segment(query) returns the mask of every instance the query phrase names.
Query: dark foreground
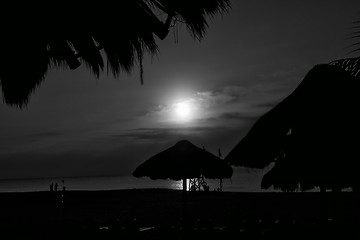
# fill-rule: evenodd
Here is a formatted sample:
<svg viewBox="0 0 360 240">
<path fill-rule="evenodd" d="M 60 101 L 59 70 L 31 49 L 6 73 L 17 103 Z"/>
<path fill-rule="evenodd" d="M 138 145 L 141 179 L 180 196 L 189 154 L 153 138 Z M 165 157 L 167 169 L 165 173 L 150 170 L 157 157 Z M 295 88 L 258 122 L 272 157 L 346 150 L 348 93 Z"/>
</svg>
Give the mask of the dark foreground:
<svg viewBox="0 0 360 240">
<path fill-rule="evenodd" d="M 228 192 L 188 192 L 185 203 L 181 191 L 160 189 L 100 191 L 68 191 L 62 196 L 62 192 L 0 193 L 0 226 L 1 236 L 10 236 L 2 239 L 235 239 L 267 239 L 278 238 L 303 239 L 307 237 L 317 237 L 324 238 L 335 237 L 356 238 L 360 236 L 360 197 L 350 192 L 343 192 L 341 199 L 341 217 L 338 221 L 333 220 L 334 216 L 331 194 L 327 196 L 328 203 L 323 205 L 318 192 L 298 193 L 250 193 Z M 323 214 L 325 209 L 328 215 Z"/>
</svg>

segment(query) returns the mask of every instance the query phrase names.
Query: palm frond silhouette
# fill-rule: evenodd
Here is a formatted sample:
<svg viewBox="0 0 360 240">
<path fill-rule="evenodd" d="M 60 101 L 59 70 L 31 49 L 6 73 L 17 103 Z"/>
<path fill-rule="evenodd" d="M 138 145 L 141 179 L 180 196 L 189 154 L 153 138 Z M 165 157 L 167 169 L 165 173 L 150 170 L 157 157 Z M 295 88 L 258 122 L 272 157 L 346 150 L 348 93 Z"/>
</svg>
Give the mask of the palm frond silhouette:
<svg viewBox="0 0 360 240">
<path fill-rule="evenodd" d="M 360 56 L 356 56 L 358 57 L 345 58 L 332 61 L 328 64 L 333 65 L 339 67 L 345 70 L 355 77 L 359 77 L 360 75 Z M 360 30 L 359 32 L 360 26 L 360 20 L 353 22 L 354 26 L 351 28 L 356 30 L 350 33 L 349 39 L 352 40 L 356 40 L 349 46 L 350 50 L 349 54 L 353 53 L 357 53 L 360 52 Z"/>
<path fill-rule="evenodd" d="M 130 73 L 135 65 L 140 66 L 140 78 L 142 83 L 143 79 L 142 60 L 145 54 L 155 55 L 159 50 L 155 38 L 165 39 L 171 27 L 184 24 L 194 38 L 200 40 L 205 36 L 209 19 L 230 9 L 230 0 L 124 0 L 119 4 L 107 4 L 103 3 L 94 5 L 68 6 L 64 4 L 60 6 L 45 5 L 40 8 L 34 8 L 30 11 L 19 12 L 18 6 L 7 7 L 8 14 L 0 17 L 2 24 L 0 43 L 1 48 L 0 63 L 0 81 L 4 102 L 9 105 L 15 105 L 20 107 L 28 103 L 30 95 L 43 81 L 48 70 L 55 67 L 62 67 L 68 69 L 75 69 L 84 63 L 97 78 L 104 71 L 117 77 L 121 72 Z"/>
</svg>

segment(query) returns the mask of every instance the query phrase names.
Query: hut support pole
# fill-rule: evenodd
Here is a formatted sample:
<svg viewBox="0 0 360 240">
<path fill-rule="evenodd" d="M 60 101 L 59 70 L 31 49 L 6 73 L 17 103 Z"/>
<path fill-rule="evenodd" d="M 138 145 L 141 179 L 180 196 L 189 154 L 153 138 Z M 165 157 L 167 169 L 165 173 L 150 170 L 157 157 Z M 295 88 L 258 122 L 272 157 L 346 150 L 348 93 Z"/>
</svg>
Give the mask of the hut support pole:
<svg viewBox="0 0 360 240">
<path fill-rule="evenodd" d="M 187 190 L 187 181 L 185 177 L 182 181 L 183 181 L 183 192 L 186 192 Z"/>
<path fill-rule="evenodd" d="M 184 178 L 183 181 L 182 202 L 182 227 L 184 231 L 185 232 L 186 232 L 188 224 L 187 207 L 187 189 L 186 178 Z"/>
<path fill-rule="evenodd" d="M 327 207 L 326 194 L 326 190 L 325 186 L 320 186 L 320 203 L 321 207 L 320 205 L 321 211 L 321 218 L 324 225 L 326 223 L 328 218 L 327 213 Z"/>
<path fill-rule="evenodd" d="M 333 202 L 334 220 L 339 224 L 341 224 L 342 220 L 342 207 L 341 192 L 341 188 L 338 186 L 334 186 L 332 190 L 333 196 Z"/>
</svg>

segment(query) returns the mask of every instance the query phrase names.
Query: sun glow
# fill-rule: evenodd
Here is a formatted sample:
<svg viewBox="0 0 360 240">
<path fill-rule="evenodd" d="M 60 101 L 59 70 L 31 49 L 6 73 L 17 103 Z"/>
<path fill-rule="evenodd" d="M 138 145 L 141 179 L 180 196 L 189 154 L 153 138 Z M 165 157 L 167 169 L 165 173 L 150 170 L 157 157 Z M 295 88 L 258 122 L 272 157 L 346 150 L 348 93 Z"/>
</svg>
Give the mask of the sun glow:
<svg viewBox="0 0 360 240">
<path fill-rule="evenodd" d="M 194 107 L 191 103 L 190 101 L 180 101 L 182 102 L 175 103 L 173 106 L 173 114 L 175 118 L 175 120 L 182 122 L 187 122 L 191 120 L 193 118 L 194 114 Z"/>
</svg>

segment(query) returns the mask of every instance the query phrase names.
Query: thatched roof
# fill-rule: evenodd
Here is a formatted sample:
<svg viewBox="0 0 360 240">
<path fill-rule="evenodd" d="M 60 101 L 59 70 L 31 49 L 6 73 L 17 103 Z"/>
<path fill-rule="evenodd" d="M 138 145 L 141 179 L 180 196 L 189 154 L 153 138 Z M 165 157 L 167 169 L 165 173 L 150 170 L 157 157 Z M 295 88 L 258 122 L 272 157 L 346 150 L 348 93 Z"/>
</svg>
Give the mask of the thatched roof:
<svg viewBox="0 0 360 240">
<path fill-rule="evenodd" d="M 245 166 L 251 168 L 259 168 L 261 169 L 267 166 L 275 159 L 282 147 L 284 137 L 291 126 L 291 114 L 289 110 L 291 109 L 292 96 L 289 96 L 287 99 L 276 106 L 269 112 L 258 119 L 248 133 L 228 154 L 225 159 L 234 165 Z"/>
<path fill-rule="evenodd" d="M 233 173 L 233 169 L 223 160 L 209 152 L 196 146 L 187 140 L 183 140 L 178 142 L 173 146 L 155 155 L 137 167 L 133 173 L 133 176 L 138 177 L 142 177 L 146 176 L 152 179 L 165 179 L 180 180 L 184 179 L 197 178 L 202 175 L 207 178 L 217 179 L 224 178 L 230 178 Z"/>
<path fill-rule="evenodd" d="M 206 33 L 209 19 L 219 13 L 223 13 L 230 8 L 230 0 L 123 0 L 119 2 L 102 2 L 94 4 L 90 3 L 80 6 L 73 2 L 69 5 L 65 3 L 54 5 L 48 3 L 38 6 L 32 4 L 28 10 L 26 5 L 14 6 L 8 5 L 3 9 L 7 14 L 3 14 L 0 18 L 2 25 L 0 43 L 1 48 L 0 61 L 0 82 L 5 104 L 21 106 L 29 101 L 29 96 L 44 79 L 49 68 L 56 67 L 75 69 L 83 63 L 98 77 L 100 73 L 105 70 L 116 77 L 123 71 L 130 72 L 135 64 L 140 65 L 140 78 L 143 79 L 142 60 L 144 54 L 156 54 L 158 50 L 156 38 L 163 39 L 167 36 L 170 29 L 184 23 L 194 38 L 201 40 Z"/>
<path fill-rule="evenodd" d="M 336 66 L 345 70 L 351 74 L 356 77 L 360 77 L 360 57 L 356 57 L 352 58 L 346 58 L 332 61 L 330 64 Z"/>
<path fill-rule="evenodd" d="M 355 77 L 360 77 L 360 56 L 357 57 L 347 58 L 346 58 L 335 60 L 330 62 L 330 64 L 341 68 L 345 70 Z M 360 20 L 358 20 L 353 22 L 353 26 L 352 28 L 356 30 L 352 32 L 349 35 L 349 40 L 353 40 L 353 43 L 349 46 L 348 47 L 350 50 L 349 54 L 355 53 L 360 51 L 360 40 L 359 42 L 360 34 L 360 30 L 359 32 L 360 24 Z"/>
<path fill-rule="evenodd" d="M 325 64 L 316 66 L 308 72 L 301 84 L 289 96 L 259 119 L 244 138 L 234 147 L 225 159 L 231 164 L 239 166 L 263 168 L 275 161 L 275 166 L 264 177 L 262 186 L 266 188 L 272 185 L 279 188 L 291 190 L 298 189 L 306 190 L 320 185 L 328 187 L 340 186 L 345 187 L 357 185 L 359 181 L 357 170 L 357 163 L 360 153 L 357 149 L 357 139 L 360 134 L 360 118 L 357 112 L 360 101 L 358 91 L 360 84 L 359 78 L 353 77 L 347 72 L 337 67 Z"/>
</svg>

